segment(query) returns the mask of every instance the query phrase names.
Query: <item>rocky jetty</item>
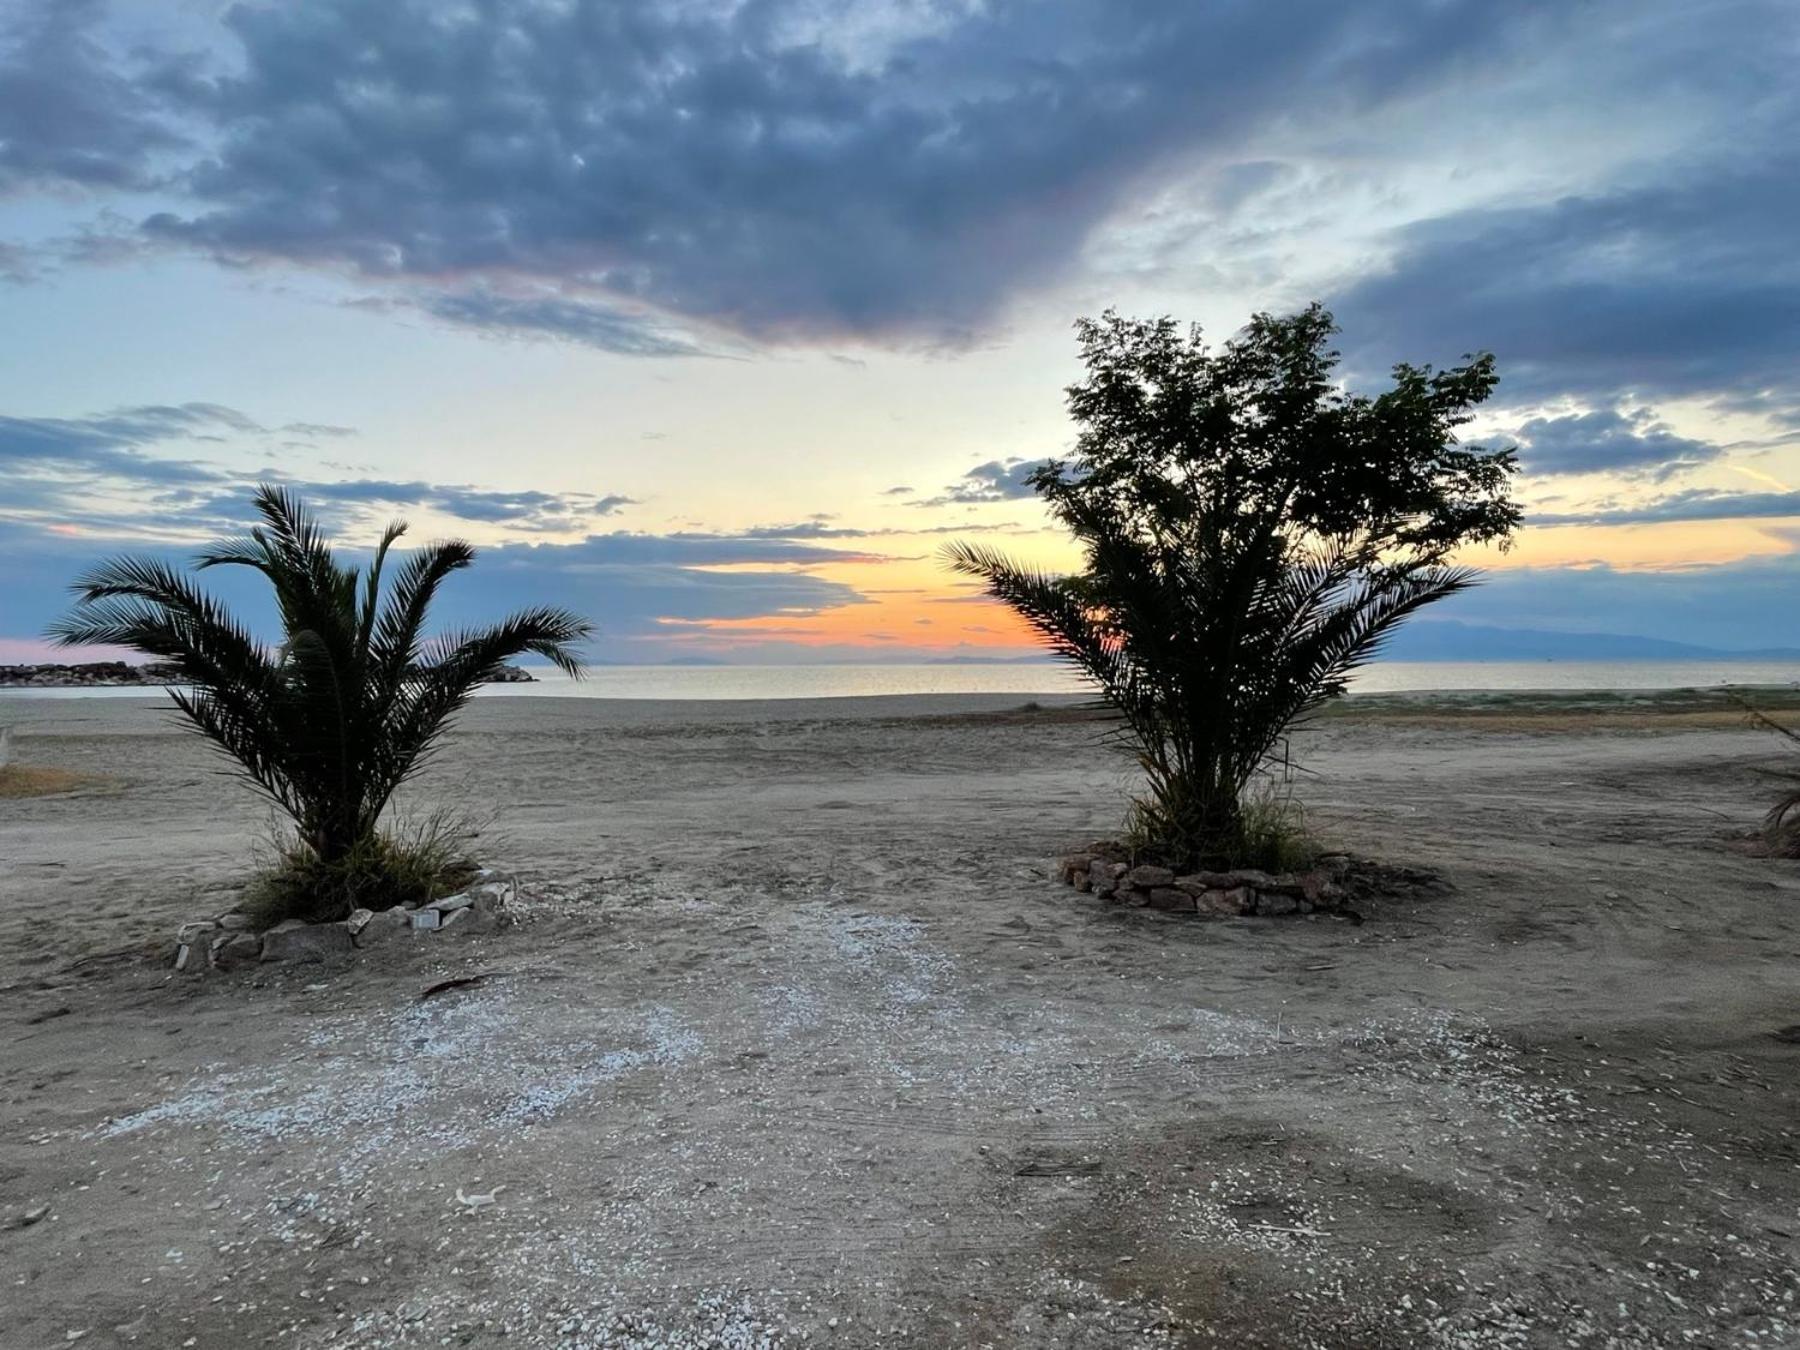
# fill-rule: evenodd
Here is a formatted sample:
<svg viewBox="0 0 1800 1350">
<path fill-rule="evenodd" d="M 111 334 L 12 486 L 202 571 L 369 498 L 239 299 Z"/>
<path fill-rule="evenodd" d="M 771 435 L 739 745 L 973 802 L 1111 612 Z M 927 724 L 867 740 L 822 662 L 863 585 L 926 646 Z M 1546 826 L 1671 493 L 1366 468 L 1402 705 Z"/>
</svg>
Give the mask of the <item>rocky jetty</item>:
<svg viewBox="0 0 1800 1350">
<path fill-rule="evenodd" d="M 174 670 L 165 663 L 130 664 L 121 660 L 72 664 L 0 665 L 0 687 L 38 687 L 49 688 L 165 685 L 174 682 Z"/>
<path fill-rule="evenodd" d="M 181 682 L 175 668 L 167 663 L 131 664 L 123 660 L 72 664 L 0 665 L 0 687 L 68 688 L 164 686 Z M 523 667 L 508 664 L 500 667 L 485 683 L 535 683 L 535 677 Z"/>
</svg>

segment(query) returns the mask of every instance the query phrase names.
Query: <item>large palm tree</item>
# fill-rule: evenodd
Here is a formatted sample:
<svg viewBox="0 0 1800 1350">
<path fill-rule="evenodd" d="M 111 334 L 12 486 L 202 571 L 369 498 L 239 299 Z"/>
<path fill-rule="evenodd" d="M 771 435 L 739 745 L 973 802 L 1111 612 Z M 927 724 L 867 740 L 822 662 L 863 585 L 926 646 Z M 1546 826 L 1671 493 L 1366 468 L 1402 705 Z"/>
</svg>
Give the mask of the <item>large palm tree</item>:
<svg viewBox="0 0 1800 1350">
<path fill-rule="evenodd" d="M 196 567 L 243 566 L 261 573 L 274 590 L 282 631 L 282 643 L 271 649 L 183 572 L 158 560 L 126 557 L 107 561 L 77 580 L 74 610 L 49 630 L 60 646 L 98 644 L 131 648 L 169 664 L 178 684 L 169 691 L 182 716 L 237 762 L 240 772 L 294 820 L 303 848 L 328 867 L 371 838 L 395 791 L 424 765 L 452 717 L 503 662 L 525 652 L 538 653 L 575 677 L 582 669 L 572 646 L 592 634 L 589 623 L 561 609 L 532 606 L 483 629 L 426 637 L 427 614 L 442 582 L 476 557 L 470 544 L 454 540 L 430 544 L 407 555 L 384 588 L 388 552 L 407 530 L 397 521 L 384 532 L 366 574 L 339 562 L 317 521 L 294 495 L 265 484 L 253 498 L 262 522 L 245 537 L 221 541 L 199 555 Z"/>
<path fill-rule="evenodd" d="M 1288 318 L 1261 317 L 1216 353 L 1168 320 L 1134 321 L 1111 315 L 1078 325 L 1089 378 L 1069 389 L 1070 409 L 1082 427 L 1073 459 L 1045 461 L 1029 480 L 1083 551 L 1082 570 L 1063 576 L 1020 565 L 979 544 L 952 544 L 947 560 L 1021 615 L 1057 654 L 1079 667 L 1116 711 L 1148 782 L 1135 810 L 1137 842 L 1174 867 L 1259 862 L 1245 828 L 1246 791 L 1290 727 L 1343 692 L 1348 677 L 1407 616 L 1472 584 L 1476 574 L 1445 559 L 1460 544 L 1507 541 L 1520 515 L 1505 493 L 1514 466 L 1511 452 L 1458 447 L 1454 431 L 1496 383 L 1489 356 L 1444 372 L 1397 366 L 1394 389 L 1374 399 L 1346 395 L 1333 379 L 1332 318 L 1317 306 Z"/>
</svg>

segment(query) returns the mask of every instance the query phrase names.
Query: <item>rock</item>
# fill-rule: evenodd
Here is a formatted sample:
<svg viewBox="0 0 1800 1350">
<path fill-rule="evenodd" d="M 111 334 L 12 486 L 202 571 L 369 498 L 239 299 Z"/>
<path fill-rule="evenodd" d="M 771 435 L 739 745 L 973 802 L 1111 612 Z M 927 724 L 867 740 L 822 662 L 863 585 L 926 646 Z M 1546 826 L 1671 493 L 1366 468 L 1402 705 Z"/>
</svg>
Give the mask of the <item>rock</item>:
<svg viewBox="0 0 1800 1350">
<path fill-rule="evenodd" d="M 268 930 L 263 936 L 260 960 L 267 962 L 297 962 L 325 960 L 332 956 L 352 950 L 353 942 L 347 925 L 341 922 L 312 924 L 299 920 L 288 920 Z"/>
<path fill-rule="evenodd" d="M 1231 890 L 1241 884 L 1238 873 L 1232 872 L 1217 872 L 1203 869 L 1181 879 L 1184 882 L 1195 884 L 1206 890 Z"/>
<path fill-rule="evenodd" d="M 1250 912 L 1254 900 L 1252 892 L 1243 887 L 1207 889 L 1198 899 L 1196 906 L 1200 912 L 1224 915 L 1240 915 Z"/>
<path fill-rule="evenodd" d="M 1077 853 L 1061 858 L 1053 872 L 1054 878 L 1066 884 L 1073 884 L 1075 873 L 1087 869 L 1092 860 L 1092 855 L 1088 853 Z"/>
<path fill-rule="evenodd" d="M 468 907 L 474 903 L 474 895 L 467 891 L 427 902 L 422 908 L 436 911 L 441 914 L 447 914 Z"/>
<path fill-rule="evenodd" d="M 48 1204 L 39 1204 L 22 1210 L 9 1216 L 4 1222 L 0 1222 L 0 1231 L 14 1231 L 33 1226 L 48 1216 L 51 1208 Z"/>
<path fill-rule="evenodd" d="M 1114 869 L 1116 865 L 1098 861 L 1088 870 L 1089 888 L 1094 895 L 1103 898 L 1113 895 L 1118 886 L 1118 873 Z"/>
<path fill-rule="evenodd" d="M 512 881 L 488 882 L 473 889 L 475 900 L 472 910 L 483 921 L 479 931 L 493 931 L 511 922 L 511 916 L 506 913 L 506 908 L 517 898 L 517 884 Z"/>
<path fill-rule="evenodd" d="M 1259 869 L 1236 869 L 1230 874 L 1236 885 L 1247 886 L 1255 890 L 1283 890 L 1294 884 L 1293 878 L 1279 879 Z"/>
<path fill-rule="evenodd" d="M 187 923 L 180 926 L 177 933 L 177 943 L 202 948 L 209 945 L 217 927 L 212 920 Z"/>
<path fill-rule="evenodd" d="M 1149 907 L 1160 910 L 1175 912 L 1192 912 L 1195 908 L 1195 897 L 1186 891 L 1170 886 L 1159 886 L 1150 890 L 1148 899 Z"/>
<path fill-rule="evenodd" d="M 1157 887 L 1170 887 L 1175 880 L 1173 871 L 1165 867 L 1147 864 L 1132 867 L 1127 875 L 1132 886 L 1146 890 Z"/>
<path fill-rule="evenodd" d="M 1275 916 L 1292 914 L 1297 912 L 1299 902 L 1294 896 L 1278 891 L 1257 892 L 1253 912 L 1259 915 Z"/>
<path fill-rule="evenodd" d="M 374 917 L 374 911 L 364 908 L 354 909 L 345 921 L 353 942 Z"/>
<path fill-rule="evenodd" d="M 229 911 L 217 917 L 216 924 L 221 929 L 231 931 L 246 931 L 254 927 L 254 920 L 248 915 L 238 911 Z"/>
<path fill-rule="evenodd" d="M 1343 899 L 1344 890 L 1325 869 L 1319 868 L 1305 874 L 1300 878 L 1302 898 L 1316 908 L 1332 908 Z"/>
<path fill-rule="evenodd" d="M 260 962 L 263 942 L 261 935 L 246 931 L 223 931 L 211 944 L 208 958 L 215 969 L 232 969 Z"/>
<path fill-rule="evenodd" d="M 179 972 L 187 970 L 194 961 L 194 948 L 191 944 L 181 943 L 177 945 L 173 962 L 173 968 Z"/>
<path fill-rule="evenodd" d="M 444 915 L 440 927 L 446 930 L 453 929 L 461 935 L 472 935 L 493 932 L 499 925 L 499 918 L 496 912 L 471 906 L 456 910 Z"/>
<path fill-rule="evenodd" d="M 1316 861 L 1316 867 L 1325 872 L 1333 879 L 1340 879 L 1350 871 L 1353 865 L 1352 860 L 1348 855 L 1340 853 L 1321 855 Z"/>
<path fill-rule="evenodd" d="M 1114 903 L 1131 907 L 1143 907 L 1149 904 L 1149 896 L 1147 892 L 1128 886 L 1120 886 L 1114 893 L 1112 898 Z"/>
<path fill-rule="evenodd" d="M 411 914 L 402 906 L 395 906 L 388 909 L 373 913 L 353 935 L 353 942 L 359 949 L 374 946 L 408 930 L 411 925 Z"/>
<path fill-rule="evenodd" d="M 1073 873 L 1071 883 L 1077 891 L 1086 892 L 1091 889 L 1091 871 L 1087 869 L 1079 869 Z"/>
</svg>

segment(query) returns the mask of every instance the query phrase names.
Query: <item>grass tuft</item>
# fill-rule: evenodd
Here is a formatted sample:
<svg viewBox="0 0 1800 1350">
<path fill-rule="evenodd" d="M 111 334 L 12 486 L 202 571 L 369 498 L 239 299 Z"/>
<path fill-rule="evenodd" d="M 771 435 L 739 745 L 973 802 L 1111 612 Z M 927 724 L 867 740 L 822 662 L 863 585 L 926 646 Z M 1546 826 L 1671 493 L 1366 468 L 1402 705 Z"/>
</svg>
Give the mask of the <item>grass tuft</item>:
<svg viewBox="0 0 1800 1350">
<path fill-rule="evenodd" d="M 411 908 L 462 890 L 473 882 L 479 868 L 471 856 L 470 846 L 481 831 L 461 816 L 442 811 L 370 836 L 341 860 L 327 864 L 290 834 L 275 838 L 272 855 L 247 885 L 237 909 L 252 918 L 257 928 L 267 928 L 293 917 L 314 923 L 341 920 L 358 908 L 383 910 L 399 904 Z"/>
<path fill-rule="evenodd" d="M 1321 850 L 1306 832 L 1304 812 L 1288 784 L 1267 775 L 1250 786 L 1240 804 L 1236 835 L 1229 838 L 1199 837 L 1181 827 L 1151 795 L 1135 800 L 1126 821 L 1124 842 L 1134 860 L 1158 863 L 1178 871 L 1254 869 L 1275 873 L 1302 871 L 1311 866 Z"/>
</svg>

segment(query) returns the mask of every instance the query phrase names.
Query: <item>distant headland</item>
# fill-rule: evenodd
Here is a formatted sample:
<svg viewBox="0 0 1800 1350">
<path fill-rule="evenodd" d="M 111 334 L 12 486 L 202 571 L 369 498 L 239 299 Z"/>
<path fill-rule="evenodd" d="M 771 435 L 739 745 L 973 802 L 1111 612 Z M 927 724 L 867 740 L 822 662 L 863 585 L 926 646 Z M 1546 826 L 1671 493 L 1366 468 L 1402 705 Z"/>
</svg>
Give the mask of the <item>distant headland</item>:
<svg viewBox="0 0 1800 1350">
<path fill-rule="evenodd" d="M 70 664 L 49 663 L 0 666 L 0 688 L 62 688 L 163 686 L 179 682 L 174 667 L 166 663 L 154 662 L 135 664 L 121 660 Z M 535 682 L 535 677 L 523 667 L 508 664 L 501 667 L 484 683 L 518 683 Z"/>
</svg>

